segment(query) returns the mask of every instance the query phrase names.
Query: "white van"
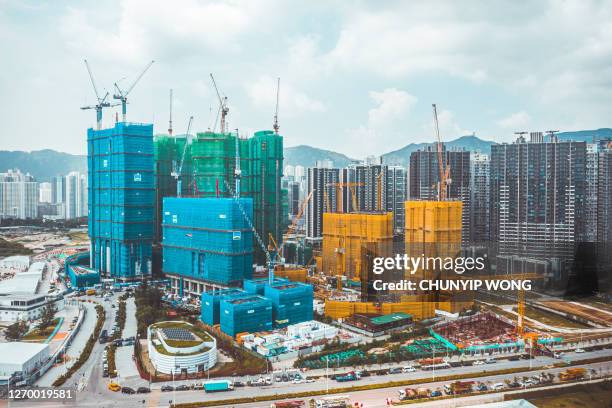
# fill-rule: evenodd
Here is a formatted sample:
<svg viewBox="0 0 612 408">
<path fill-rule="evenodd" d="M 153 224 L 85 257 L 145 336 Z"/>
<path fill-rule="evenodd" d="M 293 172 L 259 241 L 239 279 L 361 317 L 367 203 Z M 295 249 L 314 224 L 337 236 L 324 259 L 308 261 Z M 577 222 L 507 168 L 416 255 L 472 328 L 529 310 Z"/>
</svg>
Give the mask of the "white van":
<svg viewBox="0 0 612 408">
<path fill-rule="evenodd" d="M 501 390 L 505 388 L 505 384 L 503 383 L 496 383 L 491 386 L 492 391 L 493 390 Z"/>
</svg>

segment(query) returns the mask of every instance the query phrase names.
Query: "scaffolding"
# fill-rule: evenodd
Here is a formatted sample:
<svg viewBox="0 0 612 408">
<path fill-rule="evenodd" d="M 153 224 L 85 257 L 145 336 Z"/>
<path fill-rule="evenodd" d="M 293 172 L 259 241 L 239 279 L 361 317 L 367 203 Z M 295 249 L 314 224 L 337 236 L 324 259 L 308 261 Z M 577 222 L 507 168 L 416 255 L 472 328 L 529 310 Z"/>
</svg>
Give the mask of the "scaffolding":
<svg viewBox="0 0 612 408">
<path fill-rule="evenodd" d="M 393 241 L 393 212 L 377 212 L 373 213 L 323 213 L 323 233 L 322 270 L 325 274 L 346 276 L 350 278 L 361 278 L 361 269 L 362 251 L 366 243 L 374 243 L 379 252 L 378 256 L 388 256 L 392 253 Z"/>
</svg>

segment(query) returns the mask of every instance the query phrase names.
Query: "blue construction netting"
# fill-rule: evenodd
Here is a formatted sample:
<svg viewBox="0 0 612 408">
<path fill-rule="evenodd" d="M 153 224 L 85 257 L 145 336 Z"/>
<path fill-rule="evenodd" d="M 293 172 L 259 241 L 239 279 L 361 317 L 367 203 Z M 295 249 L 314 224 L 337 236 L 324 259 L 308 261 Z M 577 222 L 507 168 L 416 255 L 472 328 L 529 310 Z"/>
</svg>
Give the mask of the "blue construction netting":
<svg viewBox="0 0 612 408">
<path fill-rule="evenodd" d="M 264 293 L 265 297 L 272 301 L 273 309 L 273 319 L 275 327 L 284 327 L 288 325 L 313 320 L 313 288 L 311 285 L 297 282 L 284 282 L 265 286 Z"/>
<path fill-rule="evenodd" d="M 242 296 L 249 296 L 251 295 L 239 289 L 226 289 L 222 290 L 203 292 L 201 296 L 201 321 L 211 326 L 220 323 L 220 301 L 222 300 L 234 298 Z"/>
<path fill-rule="evenodd" d="M 120 278 L 130 278 L 151 274 L 152 243 L 154 236 L 154 197 L 153 124 L 116 123 L 113 128 L 98 130 L 88 129 L 88 217 L 93 267 L 98 271 Z"/>
<path fill-rule="evenodd" d="M 253 234 L 240 208 L 241 205 L 247 216 L 252 215 L 252 198 L 240 198 L 240 204 L 234 198 L 163 198 L 162 232 L 163 264 L 162 269 L 165 273 L 223 284 L 235 283 L 251 277 L 253 261 Z"/>
<path fill-rule="evenodd" d="M 239 333 L 247 332 L 251 333 L 254 332 L 267 331 L 272 329 L 272 301 L 266 298 L 255 295 L 234 299 L 226 299 L 220 301 L 220 325 L 221 331 L 231 336 L 234 336 Z"/>
</svg>

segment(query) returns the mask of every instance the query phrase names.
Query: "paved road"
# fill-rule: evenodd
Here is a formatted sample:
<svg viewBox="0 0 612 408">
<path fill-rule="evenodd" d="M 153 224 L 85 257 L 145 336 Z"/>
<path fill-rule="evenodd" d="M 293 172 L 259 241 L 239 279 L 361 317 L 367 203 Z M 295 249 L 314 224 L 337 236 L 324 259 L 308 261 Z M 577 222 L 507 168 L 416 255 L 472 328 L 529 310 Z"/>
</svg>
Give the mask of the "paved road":
<svg viewBox="0 0 612 408">
<path fill-rule="evenodd" d="M 142 384 L 133 356 L 134 346 L 124 346 L 116 348 L 116 364 L 119 377 L 117 381 L 121 384 L 132 385 L 138 386 Z M 122 338 L 136 337 L 137 323 L 135 315 L 136 309 L 134 299 L 135 298 L 131 297 L 126 300 L 126 323 L 122 334 Z"/>
</svg>

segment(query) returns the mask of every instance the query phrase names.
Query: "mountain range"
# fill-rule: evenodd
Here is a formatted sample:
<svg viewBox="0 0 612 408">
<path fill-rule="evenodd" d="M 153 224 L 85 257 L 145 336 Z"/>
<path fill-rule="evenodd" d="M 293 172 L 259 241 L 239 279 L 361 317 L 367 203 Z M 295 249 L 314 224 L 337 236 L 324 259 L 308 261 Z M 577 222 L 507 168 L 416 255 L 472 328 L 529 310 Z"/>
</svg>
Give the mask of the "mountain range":
<svg viewBox="0 0 612 408">
<path fill-rule="evenodd" d="M 86 155 L 74 155 L 49 149 L 29 152 L 19 151 L 0 151 L 0 172 L 4 172 L 9 169 L 18 168 L 23 172 L 32 174 L 38 181 L 49 181 L 52 176 L 59 175 L 64 175 L 71 171 L 87 172 Z M 284 161 L 286 165 L 313 167 L 317 161 L 326 160 L 332 160 L 334 167 L 345 167 L 360 160 L 351 158 L 341 153 L 305 145 L 284 148 Z M 445 142 L 446 149 L 463 149 L 471 151 L 478 151 L 489 154 L 491 145 L 496 142 L 481 139 L 473 135 L 467 135 Z M 397 150 L 382 154 L 384 164 L 407 166 L 411 152 L 433 146 L 433 143 L 411 143 Z M 612 128 L 601 128 L 601 129 L 564 132 L 558 134 L 559 140 L 570 140 L 590 142 L 603 139 L 612 138 Z"/>
</svg>

